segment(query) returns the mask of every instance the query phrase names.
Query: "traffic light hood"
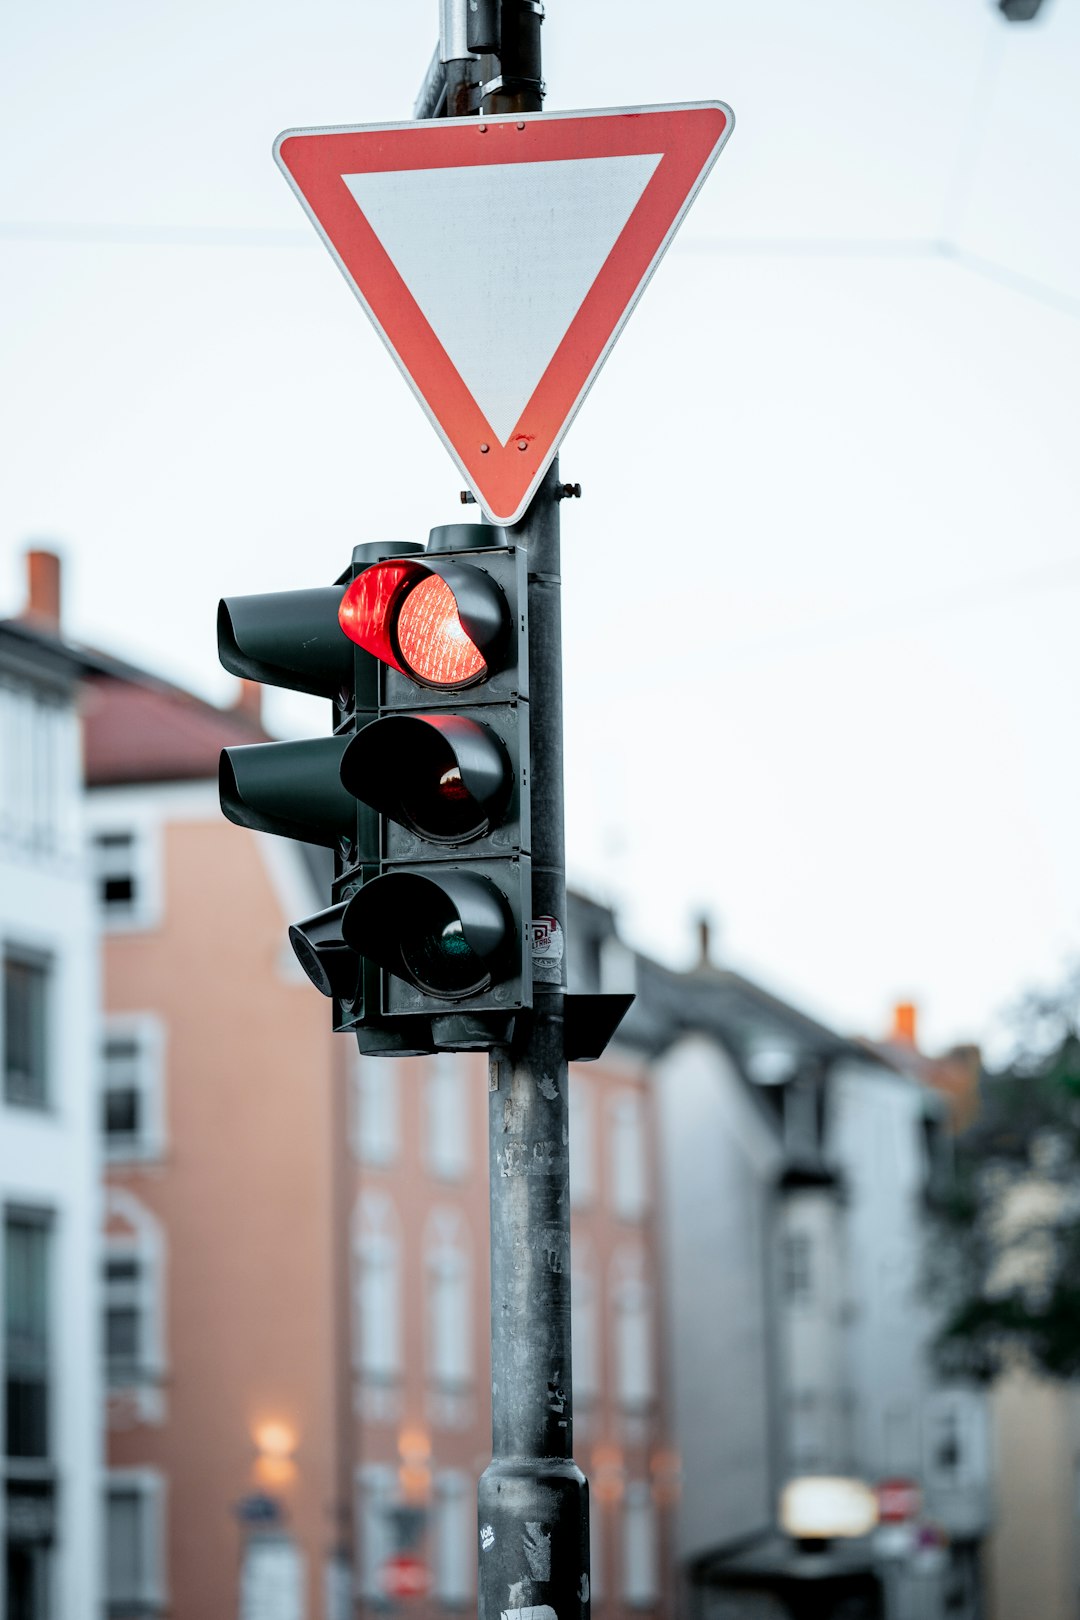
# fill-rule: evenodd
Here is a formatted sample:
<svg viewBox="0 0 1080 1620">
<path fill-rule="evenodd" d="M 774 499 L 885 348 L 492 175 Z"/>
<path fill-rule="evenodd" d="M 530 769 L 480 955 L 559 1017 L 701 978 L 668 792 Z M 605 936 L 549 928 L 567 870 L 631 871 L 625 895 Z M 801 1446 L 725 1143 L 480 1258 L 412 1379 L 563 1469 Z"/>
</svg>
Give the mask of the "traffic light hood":
<svg viewBox="0 0 1080 1620">
<path fill-rule="evenodd" d="M 342 597 L 341 585 L 320 588 L 230 597 L 219 601 L 217 626 L 219 659 L 228 671 L 243 678 L 334 699 L 353 679 L 353 649 L 337 618 Z"/>
<path fill-rule="evenodd" d="M 341 780 L 347 791 L 379 812 L 434 843 L 460 844 L 485 836 L 510 802 L 513 785 L 513 767 L 502 743 L 489 726 L 469 717 L 443 711 L 423 714 L 389 714 L 366 725 L 349 744 L 341 761 Z"/>
<path fill-rule="evenodd" d="M 340 839 L 356 835 L 356 804 L 340 781 L 341 760 L 348 739 L 342 736 L 239 746 L 223 750 L 219 761 L 219 791 L 222 811 L 234 824 L 333 848 Z"/>
<path fill-rule="evenodd" d="M 506 969 L 513 967 L 516 924 L 505 898 L 492 881 L 473 872 L 440 868 L 437 879 L 414 871 L 391 871 L 371 881 L 348 903 L 341 923 L 344 940 L 361 955 L 372 958 L 391 974 L 429 995 L 445 1001 L 463 1001 L 485 993 Z"/>
</svg>

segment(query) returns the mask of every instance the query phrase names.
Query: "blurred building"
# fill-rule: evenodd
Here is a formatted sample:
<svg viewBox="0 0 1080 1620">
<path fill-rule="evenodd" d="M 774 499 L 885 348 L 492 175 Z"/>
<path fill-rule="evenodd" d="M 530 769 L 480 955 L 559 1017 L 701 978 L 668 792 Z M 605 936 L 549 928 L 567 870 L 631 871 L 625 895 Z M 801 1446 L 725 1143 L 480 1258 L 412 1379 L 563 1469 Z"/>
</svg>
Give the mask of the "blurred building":
<svg viewBox="0 0 1080 1620">
<path fill-rule="evenodd" d="M 85 702 L 88 817 L 104 953 L 105 1014 L 100 1060 L 106 1198 L 102 1282 L 108 1438 L 108 1613 L 139 1620 L 167 1611 L 181 1620 L 221 1613 L 257 1617 L 272 1600 L 285 1620 L 381 1610 L 405 1592 L 417 1618 L 476 1605 L 475 1481 L 491 1456 L 488 1338 L 487 1070 L 484 1056 L 359 1060 L 350 1041 L 330 1035 L 329 1009 L 298 968 L 287 942 L 287 924 L 326 903 L 322 853 L 230 826 L 218 810 L 217 765 L 220 747 L 260 740 L 256 689 L 244 687 L 237 708 L 223 712 L 141 671 L 98 656 Z M 629 1049 L 572 1076 L 578 1453 L 594 1480 L 593 1598 L 598 1616 L 631 1607 L 661 1612 L 671 1587 L 669 1521 L 679 1473 L 666 1426 L 655 1219 L 657 1199 L 647 1062 Z M 625 951 L 605 944 L 605 987 Z"/>
<path fill-rule="evenodd" d="M 681 976 L 639 961 L 638 998 L 624 1033 L 649 1014 L 660 1028 L 654 1065 L 664 1206 L 663 1263 L 676 1444 L 682 1456 L 682 1501 L 676 1533 L 687 1598 L 702 1615 L 885 1615 L 903 1620 L 980 1615 L 980 1546 L 989 1526 L 989 1465 L 984 1397 L 976 1388 L 941 1385 L 929 1356 L 935 1325 L 924 1299 L 926 1217 L 943 1165 L 945 1104 L 936 1092 L 858 1043 L 842 1039 L 735 973 L 714 969 L 705 954 L 698 974 Z M 898 1486 L 913 1505 L 900 1523 L 858 1540 L 806 1550 L 780 1531 L 775 1504 L 786 1480 L 836 1475 Z"/>
<path fill-rule="evenodd" d="M 218 750 L 262 739 L 257 688 L 243 684 L 236 707 L 223 711 L 118 660 L 83 653 L 87 809 L 96 911 L 104 936 L 104 1010 L 94 1082 L 106 1168 L 99 1279 L 107 1393 L 106 1612 L 116 1619 L 337 1620 L 403 1605 L 419 1620 L 475 1605 L 475 1481 L 490 1456 L 486 1064 L 483 1056 L 360 1060 L 293 959 L 286 927 L 326 904 L 328 854 L 228 825 L 217 807 Z M 592 1481 L 592 1600 L 599 1620 L 629 1614 L 873 1616 L 886 1598 L 888 1620 L 975 1620 L 979 1548 L 987 1522 L 987 1462 L 981 1397 L 935 1383 L 926 1352 L 933 1329 L 919 1287 L 924 1208 L 939 1170 L 944 1105 L 933 1089 L 882 1053 L 843 1039 L 702 954 L 697 972 L 676 974 L 625 950 L 608 910 L 576 898 L 567 927 L 573 989 L 636 992 L 637 1000 L 602 1062 L 570 1069 L 576 1456 Z M 777 1501 L 787 1480 L 838 1474 L 901 1484 L 922 1505 L 887 1534 L 806 1552 L 779 1527 Z"/>
<path fill-rule="evenodd" d="M 167 1611 L 181 1620 L 239 1613 L 241 1579 L 249 1614 L 262 1614 L 266 1583 L 296 1598 L 282 1615 L 321 1614 L 322 1590 L 348 1549 L 350 1518 L 343 1272 L 345 1241 L 344 1051 L 333 1044 L 325 1011 L 287 949 L 287 922 L 318 907 L 318 888 L 307 850 L 236 831 L 220 817 L 215 776 L 220 748 L 264 737 L 247 688 L 236 710 L 225 713 L 142 672 L 101 659 L 84 701 L 88 816 L 96 902 L 104 939 L 104 1018 L 99 1057 L 105 1181 L 102 1271 L 107 1438 L 107 1613 L 139 1620 Z"/>
<path fill-rule="evenodd" d="M 5 1549 L 0 1606 L 2 1620 L 94 1620 L 99 1612 L 100 1383 L 97 1351 L 96 1264 L 99 1197 L 94 1055 L 98 1026 L 97 940 L 84 862 L 77 706 L 81 662 L 57 644 L 58 574 L 54 559 L 36 552 L 30 558 L 33 591 L 25 618 L 0 624 L 0 954 L 2 958 L 0 1124 L 0 1379 L 4 1388 L 0 1418 L 0 1543 Z"/>
</svg>

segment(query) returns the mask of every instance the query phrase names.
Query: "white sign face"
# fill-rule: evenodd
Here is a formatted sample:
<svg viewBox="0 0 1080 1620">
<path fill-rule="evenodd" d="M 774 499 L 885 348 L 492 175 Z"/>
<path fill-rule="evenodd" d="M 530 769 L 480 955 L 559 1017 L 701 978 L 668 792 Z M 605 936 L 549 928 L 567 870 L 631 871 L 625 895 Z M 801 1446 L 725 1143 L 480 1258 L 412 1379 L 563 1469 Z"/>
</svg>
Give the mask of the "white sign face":
<svg viewBox="0 0 1080 1620">
<path fill-rule="evenodd" d="M 732 111 L 719 102 L 679 106 L 461 119 L 284 133 L 274 147 L 278 162 L 488 515 L 499 523 L 517 522 L 535 493 L 567 427 L 732 128 Z"/>
<path fill-rule="evenodd" d="M 244 1551 L 240 1588 L 240 1620 L 306 1620 L 303 1557 L 293 1541 L 284 1535 L 257 1535 L 249 1538 Z"/>
</svg>

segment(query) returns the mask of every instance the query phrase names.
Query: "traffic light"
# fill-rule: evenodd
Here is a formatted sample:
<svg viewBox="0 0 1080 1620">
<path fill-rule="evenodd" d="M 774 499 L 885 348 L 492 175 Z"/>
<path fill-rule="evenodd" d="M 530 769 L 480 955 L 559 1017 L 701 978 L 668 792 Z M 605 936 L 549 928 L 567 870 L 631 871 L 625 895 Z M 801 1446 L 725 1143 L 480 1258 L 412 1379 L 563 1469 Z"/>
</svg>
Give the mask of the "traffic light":
<svg viewBox="0 0 1080 1620">
<path fill-rule="evenodd" d="M 334 1030 L 355 1033 L 361 1053 L 392 1055 L 487 1048 L 513 1038 L 516 1015 L 532 1006 L 532 936 L 546 921 L 531 918 L 528 584 L 525 552 L 487 524 L 455 524 L 433 529 L 428 546 L 363 544 L 333 587 L 226 598 L 218 610 L 219 659 L 241 677 L 328 698 L 333 706 L 331 736 L 227 748 L 220 757 L 219 788 L 224 815 L 241 826 L 326 847 L 334 854 L 329 907 L 290 925 L 289 941 L 309 980 L 331 1000 Z M 600 1056 L 632 996 L 570 993 L 564 999 L 566 1053 L 578 1061 Z"/>
<path fill-rule="evenodd" d="M 451 524 L 434 529 L 424 553 L 384 557 L 357 571 L 339 601 L 341 629 L 377 667 L 375 712 L 360 716 L 340 759 L 340 781 L 376 819 L 377 870 L 341 890 L 340 928 L 343 944 L 379 968 L 378 1015 L 390 1021 L 417 1016 L 435 1020 L 432 1037 L 438 1045 L 483 1045 L 508 1037 L 514 1014 L 531 1005 L 527 581 L 524 552 L 490 524 Z"/>
</svg>

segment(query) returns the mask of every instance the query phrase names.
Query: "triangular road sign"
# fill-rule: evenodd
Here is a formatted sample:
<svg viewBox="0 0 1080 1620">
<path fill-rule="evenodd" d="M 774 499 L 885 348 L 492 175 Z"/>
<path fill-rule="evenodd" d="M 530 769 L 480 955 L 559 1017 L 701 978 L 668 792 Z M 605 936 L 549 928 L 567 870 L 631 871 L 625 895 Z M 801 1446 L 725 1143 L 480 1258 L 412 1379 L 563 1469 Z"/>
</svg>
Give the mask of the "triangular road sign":
<svg viewBox="0 0 1080 1620">
<path fill-rule="evenodd" d="M 507 525 L 520 519 L 556 452 L 560 440 L 730 132 L 734 115 L 722 102 L 664 107 L 490 117 L 284 132 L 275 143 L 275 157 L 490 518 Z"/>
</svg>

